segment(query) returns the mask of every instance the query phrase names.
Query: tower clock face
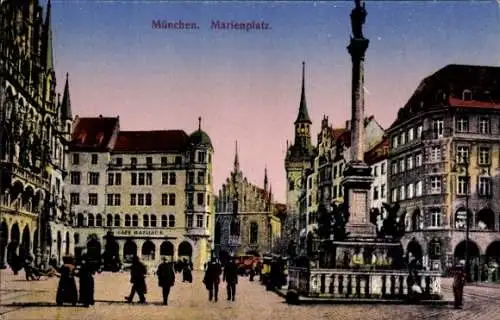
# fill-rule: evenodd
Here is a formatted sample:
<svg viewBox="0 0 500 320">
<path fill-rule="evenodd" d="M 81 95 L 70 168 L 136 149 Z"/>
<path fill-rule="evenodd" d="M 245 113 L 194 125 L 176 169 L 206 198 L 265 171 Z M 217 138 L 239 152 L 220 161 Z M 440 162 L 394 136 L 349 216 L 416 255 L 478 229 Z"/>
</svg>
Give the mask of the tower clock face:
<svg viewBox="0 0 500 320">
<path fill-rule="evenodd" d="M 300 131 L 301 133 L 305 133 L 305 128 L 301 128 Z"/>
</svg>

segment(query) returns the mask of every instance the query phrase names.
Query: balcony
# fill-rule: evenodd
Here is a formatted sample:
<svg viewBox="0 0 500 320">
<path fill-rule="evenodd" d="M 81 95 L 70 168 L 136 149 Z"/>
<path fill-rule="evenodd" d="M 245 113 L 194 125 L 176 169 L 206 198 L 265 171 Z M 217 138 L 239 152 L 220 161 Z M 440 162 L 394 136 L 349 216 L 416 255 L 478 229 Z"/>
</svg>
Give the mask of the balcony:
<svg viewBox="0 0 500 320">
<path fill-rule="evenodd" d="M 451 137 L 453 132 L 451 127 L 446 127 L 440 132 L 433 129 L 429 130 L 423 131 L 422 136 L 422 140 L 437 140 L 445 138 Z"/>
<path fill-rule="evenodd" d="M 210 235 L 209 231 L 205 228 L 188 228 L 187 231 L 188 235 L 194 236 L 207 237 Z"/>
</svg>

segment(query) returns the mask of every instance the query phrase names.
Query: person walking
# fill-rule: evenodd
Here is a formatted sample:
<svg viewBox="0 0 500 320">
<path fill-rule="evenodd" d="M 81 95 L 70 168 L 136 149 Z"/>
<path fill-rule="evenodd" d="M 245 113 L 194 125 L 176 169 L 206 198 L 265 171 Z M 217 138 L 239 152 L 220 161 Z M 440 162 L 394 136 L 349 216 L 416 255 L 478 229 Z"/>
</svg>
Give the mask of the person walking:
<svg viewBox="0 0 500 320">
<path fill-rule="evenodd" d="M 147 288 L 145 280 L 145 277 L 147 273 L 147 269 L 145 265 L 139 260 L 138 256 L 134 256 L 132 260 L 131 272 L 131 277 L 130 281 L 132 284 L 130 295 L 125 297 L 125 300 L 129 303 L 131 303 L 136 292 L 138 294 L 141 305 L 146 303 L 145 295 L 147 292 Z"/>
<path fill-rule="evenodd" d="M 75 306 L 78 300 L 78 296 L 75 279 L 74 280 L 75 270 L 74 261 L 72 257 L 67 256 L 63 258 L 63 265 L 60 269 L 60 277 L 57 290 L 56 301 L 57 305 L 61 306 L 64 302 L 68 302 Z"/>
<path fill-rule="evenodd" d="M 218 302 L 218 295 L 220 279 L 221 271 L 221 266 L 214 257 L 213 257 L 207 267 L 204 277 L 203 282 L 209 292 L 209 301 L 215 300 L 213 301 Z"/>
<path fill-rule="evenodd" d="M 158 277 L 159 285 L 161 288 L 162 286 L 163 305 L 168 305 L 168 298 L 170 291 L 171 287 L 175 284 L 175 274 L 174 267 L 173 263 L 167 262 L 166 257 L 163 257 L 163 261 L 158 267 L 156 273 Z"/>
<path fill-rule="evenodd" d="M 87 256 L 81 256 L 81 263 L 77 270 L 76 274 L 79 278 L 79 302 L 82 303 L 85 307 L 89 307 L 89 305 L 94 305 L 95 302 L 94 297 L 95 288 L 94 287 L 94 280 L 95 268 L 90 264 L 89 264 Z"/>
<path fill-rule="evenodd" d="M 227 300 L 230 300 L 235 301 L 236 287 L 236 285 L 238 281 L 238 273 L 237 266 L 233 258 L 230 258 L 229 262 L 228 262 L 224 268 L 223 281 L 225 281 L 227 285 Z"/>
<path fill-rule="evenodd" d="M 192 274 L 192 263 L 187 261 L 187 259 L 184 259 L 183 262 L 182 275 L 183 273 L 183 282 L 187 282 L 192 283 L 193 279 Z"/>
<path fill-rule="evenodd" d="M 461 264 L 455 267 L 454 274 L 453 288 L 454 298 L 454 307 L 457 309 L 461 309 L 463 305 L 463 289 L 465 285 L 466 281 L 465 268 Z"/>
</svg>

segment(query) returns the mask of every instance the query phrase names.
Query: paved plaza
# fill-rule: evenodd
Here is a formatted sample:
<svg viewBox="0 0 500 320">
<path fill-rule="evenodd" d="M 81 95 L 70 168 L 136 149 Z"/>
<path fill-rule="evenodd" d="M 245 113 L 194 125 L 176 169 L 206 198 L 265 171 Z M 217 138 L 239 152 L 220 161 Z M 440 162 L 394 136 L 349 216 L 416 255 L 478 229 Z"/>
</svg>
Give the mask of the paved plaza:
<svg viewBox="0 0 500 320">
<path fill-rule="evenodd" d="M 202 272 L 195 272 L 193 284 L 182 283 L 178 274 L 176 283 L 172 290 L 168 306 L 161 306 L 161 293 L 156 280 L 152 275 L 148 276 L 148 305 L 138 305 L 136 295 L 134 304 L 130 305 L 124 302 L 124 296 L 130 292 L 129 274 L 125 273 L 104 273 L 96 275 L 96 304 L 90 308 L 66 306 L 60 307 L 54 305 L 58 278 L 54 278 L 29 282 L 24 280 L 24 272 L 15 277 L 10 270 L 2 270 L 0 274 L 1 278 L 0 320 L 14 319 L 18 320 L 31 319 L 153 319 L 231 319 L 298 319 L 302 320 L 313 319 L 465 319 L 485 319 L 489 320 L 500 319 L 500 286 L 466 286 L 465 308 L 457 311 L 448 305 L 433 306 L 425 305 L 309 305 L 292 306 L 285 304 L 283 299 L 276 294 L 268 291 L 256 282 L 249 282 L 247 278 L 240 278 L 235 302 L 226 301 L 225 283 L 221 287 L 218 303 L 208 302 L 207 293 L 202 283 Z M 446 279 L 442 285 L 446 300 L 451 300 L 450 280 Z"/>
</svg>

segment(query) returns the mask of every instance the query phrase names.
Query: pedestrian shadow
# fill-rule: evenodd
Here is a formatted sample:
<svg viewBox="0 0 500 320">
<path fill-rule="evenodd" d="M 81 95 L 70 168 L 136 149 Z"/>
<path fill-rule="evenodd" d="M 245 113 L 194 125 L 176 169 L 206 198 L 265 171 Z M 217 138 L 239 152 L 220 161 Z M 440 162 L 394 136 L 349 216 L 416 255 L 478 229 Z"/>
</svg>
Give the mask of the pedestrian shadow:
<svg viewBox="0 0 500 320">
<path fill-rule="evenodd" d="M 40 289 L 0 289 L 0 293 L 4 293 L 21 292 L 25 292 L 29 293 L 36 292 L 52 292 L 52 290 Z"/>
<path fill-rule="evenodd" d="M 147 306 L 148 305 L 163 306 L 162 302 L 158 301 L 154 301 L 152 302 L 148 301 L 146 304 L 142 304 L 137 301 L 138 302 L 132 302 L 130 303 L 124 300 L 110 300 L 98 299 L 94 301 L 97 303 L 114 304 L 133 305 L 143 305 Z"/>
<path fill-rule="evenodd" d="M 1 307 L 53 307 L 62 308 L 66 307 L 77 308 L 83 308 L 83 306 L 79 305 L 74 306 L 70 304 L 57 305 L 56 303 L 48 302 L 15 302 L 11 303 L 5 304 L 0 304 Z"/>
</svg>

